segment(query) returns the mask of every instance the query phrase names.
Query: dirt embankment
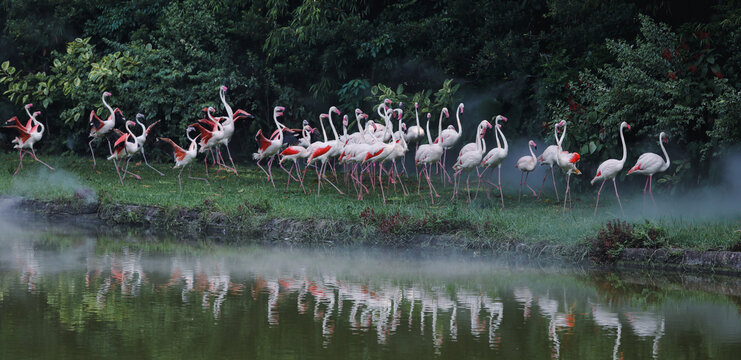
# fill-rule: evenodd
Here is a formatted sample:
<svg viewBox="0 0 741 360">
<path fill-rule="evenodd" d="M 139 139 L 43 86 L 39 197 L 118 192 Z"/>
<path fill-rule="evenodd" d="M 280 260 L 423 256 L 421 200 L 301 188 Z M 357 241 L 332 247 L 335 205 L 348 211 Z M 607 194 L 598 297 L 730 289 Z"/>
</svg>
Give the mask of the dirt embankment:
<svg viewBox="0 0 741 360">
<path fill-rule="evenodd" d="M 118 227 L 134 227 L 156 231 L 166 231 L 185 239 L 207 236 L 216 238 L 229 243 L 239 243 L 247 239 L 270 243 L 329 246 L 336 245 L 365 245 L 399 247 L 442 248 L 464 248 L 482 252 L 507 253 L 527 258 L 564 260 L 568 262 L 585 264 L 589 262 L 587 244 L 565 245 L 542 243 L 536 244 L 506 240 L 474 238 L 464 234 L 425 234 L 421 233 L 387 234 L 372 225 L 325 219 L 278 219 L 269 217 L 258 209 L 245 209 L 237 215 L 227 215 L 210 208 L 186 209 L 168 209 L 152 206 L 121 204 L 103 204 L 76 199 L 64 200 L 44 200 L 4 198 L 4 207 L 67 221 Z M 614 266 L 627 268 L 679 270 L 685 272 L 707 272 L 731 274 L 741 274 L 741 252 L 719 251 L 701 251 L 677 249 L 625 249 Z"/>
</svg>

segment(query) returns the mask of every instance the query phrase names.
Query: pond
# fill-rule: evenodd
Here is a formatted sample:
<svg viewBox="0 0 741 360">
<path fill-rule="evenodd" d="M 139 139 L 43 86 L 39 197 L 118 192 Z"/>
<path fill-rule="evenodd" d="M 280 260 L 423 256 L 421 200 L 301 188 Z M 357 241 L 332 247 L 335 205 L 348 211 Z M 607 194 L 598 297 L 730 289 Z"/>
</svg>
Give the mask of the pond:
<svg viewBox="0 0 741 360">
<path fill-rule="evenodd" d="M 507 358 L 512 359 L 631 359 L 736 358 L 741 351 L 741 283 L 738 278 L 689 276 L 639 272 L 597 272 L 565 265 L 529 263 L 471 251 L 439 251 L 354 248 L 307 248 L 259 245 L 220 245 L 213 241 L 183 242 L 168 236 L 140 235 L 97 227 L 50 223 L 29 219 L 15 222 L 37 229 L 30 232 L 9 223 L 1 223 L 0 244 L 0 359 L 128 358 L 135 359 L 212 359 L 216 358 L 311 359 Z"/>
</svg>

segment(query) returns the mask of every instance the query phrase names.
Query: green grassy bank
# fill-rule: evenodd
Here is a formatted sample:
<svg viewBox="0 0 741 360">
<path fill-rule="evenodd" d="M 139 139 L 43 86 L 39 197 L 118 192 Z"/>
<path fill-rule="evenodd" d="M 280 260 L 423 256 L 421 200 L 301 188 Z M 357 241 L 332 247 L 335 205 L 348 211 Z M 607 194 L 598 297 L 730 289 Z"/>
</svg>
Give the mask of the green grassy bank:
<svg viewBox="0 0 741 360">
<path fill-rule="evenodd" d="M 526 195 L 518 205 L 516 188 L 505 189 L 505 209 L 501 209 L 499 199 L 493 196 L 490 200 L 482 190 L 477 199 L 467 204 L 465 188 L 456 201 L 450 202 L 452 186 L 443 187 L 438 178 L 436 185 L 441 197 L 432 205 L 423 186 L 422 196 L 417 196 L 417 185 L 413 176 L 405 180 L 410 192 L 410 196 L 404 196 L 398 186 L 396 191 L 387 187 L 387 203 L 383 204 L 378 189 L 367 196 L 365 201 L 358 201 L 352 188 L 348 190 L 340 178 L 338 185 L 348 194 L 340 195 L 328 185 L 322 188 L 321 196 L 316 196 L 316 178 L 312 171 L 306 177 L 306 185 L 311 194 L 305 194 L 293 182 L 285 193 L 286 175 L 280 168 L 274 169 L 276 190 L 266 181 L 264 175 L 256 166 L 238 166 L 239 175 L 212 172 L 210 184 L 188 179 L 183 175 L 183 193 L 178 192 L 177 173 L 169 164 L 153 164 L 166 175 L 161 177 L 141 163 L 132 163 L 129 169 L 142 176 L 142 181 L 127 177 L 122 187 L 112 164 L 100 159 L 97 172 L 92 169 L 92 159 L 84 157 L 43 157 L 56 171 L 50 171 L 34 161 L 24 161 L 24 167 L 16 177 L 12 175 L 18 163 L 15 154 L 0 154 L 0 195 L 52 200 L 88 197 L 102 204 L 131 204 L 157 207 L 169 210 L 181 209 L 217 212 L 236 219 L 254 217 L 262 219 L 327 220 L 366 227 L 392 238 L 420 234 L 439 234 L 464 236 L 485 243 L 502 242 L 572 246 L 584 243 L 588 237 L 595 236 L 606 221 L 622 217 L 613 197 L 603 195 L 598 216 L 592 216 L 594 201 L 591 194 L 576 194 L 572 209 L 564 211 L 553 199 L 552 189 L 540 201 Z M 672 216 L 652 215 L 646 219 L 627 205 L 628 223 L 662 229 L 666 239 L 660 246 L 702 250 L 728 250 L 738 243 L 741 219 L 732 217 L 720 219 L 691 219 Z M 192 168 L 194 176 L 203 176 L 203 164 L 199 163 Z"/>
</svg>

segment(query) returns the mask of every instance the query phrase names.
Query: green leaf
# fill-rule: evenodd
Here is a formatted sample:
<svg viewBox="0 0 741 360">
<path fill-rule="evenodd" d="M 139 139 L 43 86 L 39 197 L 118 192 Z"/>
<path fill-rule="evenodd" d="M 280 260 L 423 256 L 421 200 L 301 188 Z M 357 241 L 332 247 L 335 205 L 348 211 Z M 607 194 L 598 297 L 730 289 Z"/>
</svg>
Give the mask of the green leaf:
<svg viewBox="0 0 741 360">
<path fill-rule="evenodd" d="M 597 145 L 592 141 L 590 141 L 589 144 L 589 153 L 591 154 L 595 152 L 597 148 Z"/>
<path fill-rule="evenodd" d="M 1 67 L 3 71 L 7 71 L 9 67 L 9 61 L 6 61 L 2 63 Z"/>
</svg>

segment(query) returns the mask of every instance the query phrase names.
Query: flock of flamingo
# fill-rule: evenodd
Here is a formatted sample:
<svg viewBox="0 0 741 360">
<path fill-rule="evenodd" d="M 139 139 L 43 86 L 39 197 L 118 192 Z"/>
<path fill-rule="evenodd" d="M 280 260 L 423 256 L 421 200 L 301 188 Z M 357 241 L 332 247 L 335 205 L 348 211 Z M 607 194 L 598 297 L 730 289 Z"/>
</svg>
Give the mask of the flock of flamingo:
<svg viewBox="0 0 741 360">
<path fill-rule="evenodd" d="M 339 194 L 345 194 L 334 182 L 338 182 L 337 165 L 344 166 L 344 179 L 348 189 L 351 183 L 359 201 L 378 185 L 385 204 L 384 180 L 395 188 L 398 184 L 405 196 L 409 194 L 400 174 L 408 175 L 404 160 L 410 144 L 415 144 L 414 159 L 419 195 L 425 179 L 432 204 L 439 195 L 432 182 L 433 167 L 442 180 L 453 184 L 452 200 L 457 199 L 462 173 L 466 172 L 466 186 L 469 202 L 471 201 L 470 176 L 474 169 L 478 178 L 476 197 L 483 181 L 498 190 L 504 208 L 504 200 L 501 182 L 501 166 L 508 155 L 509 147 L 500 122 L 506 123 L 508 119 L 500 114 L 495 117 L 493 126 L 487 119 L 478 124 L 473 142 L 462 147 L 454 164 L 452 177 L 446 169 L 446 153 L 461 140 L 464 105 L 459 103 L 456 112 L 457 127 L 450 125 L 443 130 L 443 121 L 451 116 L 445 107 L 440 112 L 436 138 L 430 130 L 431 114 L 427 113 L 426 127 L 420 125 L 418 106 L 415 102 L 416 125 L 408 127 L 402 120 L 403 112 L 401 102 L 396 108 L 391 100 L 387 99 L 377 106 L 378 121 L 369 120 L 369 115 L 356 108 L 354 113 L 358 132 L 348 133 L 349 115 L 342 117 L 342 134 L 338 134 L 332 116 L 342 114 L 335 105 L 319 116 L 321 139 L 312 142 L 312 135 L 320 131 L 304 119 L 301 129 L 289 128 L 278 120 L 285 109 L 279 105 L 274 108 L 273 117 L 275 128 L 267 138 L 261 129 L 255 134 L 259 146 L 253 158 L 275 188 L 272 167 L 275 159 L 288 176 L 286 190 L 293 179 L 305 193 L 304 181 L 307 170 L 312 166 L 317 177 L 317 196 L 321 190 L 322 182 L 329 183 Z M 244 110 L 233 111 L 226 99 L 227 86 L 221 86 L 219 92 L 220 99 L 226 111 L 226 116 L 214 116 L 214 107 L 203 108 L 206 116 L 186 128 L 189 146 L 184 148 L 167 138 L 157 138 L 172 146 L 179 187 L 182 192 L 181 172 L 201 153 L 209 152 L 212 162 L 210 166 L 238 174 L 228 147 L 238 120 L 255 118 Z M 108 160 L 112 160 L 122 186 L 127 175 L 142 179 L 127 168 L 133 155 L 141 153 L 145 164 L 160 175 L 165 175 L 147 163 L 144 147 L 148 134 L 159 120 L 145 127 L 142 114 L 137 114 L 135 122 L 126 120 L 119 108 L 113 109 L 105 100 L 113 94 L 104 91 L 101 98 L 110 115 L 103 121 L 93 110 L 90 114 L 90 152 L 97 167 L 92 143 L 99 138 L 106 138 L 109 150 Z M 556 198 L 560 202 L 553 169 L 555 165 L 567 175 L 563 204 L 565 209 L 569 200 L 571 174 L 582 174 L 577 167 L 581 155 L 564 150 L 562 146 L 568 124 L 562 120 L 554 125 L 555 145 L 550 146 L 538 157 L 534 152 L 537 144 L 530 139 L 528 146 L 530 154 L 519 158 L 514 166 L 521 171 L 519 203 L 523 184 L 538 198 L 538 194 L 527 182 L 528 175 L 535 170 L 538 164 L 550 166 Z M 32 104 L 27 104 L 24 108 L 30 119 L 24 124 L 16 117 L 9 119 L 4 126 L 15 130 L 14 148 L 19 150 L 20 162 L 15 174 L 23 167 L 24 153 L 53 171 L 53 168 L 36 157 L 34 146 L 43 137 L 44 125 L 37 119 L 41 111 L 31 112 Z M 666 170 L 671 163 L 663 143 L 668 141 L 664 131 L 658 137 L 664 157 L 653 153 L 643 153 L 628 173 L 648 176 L 643 191 L 645 197 L 647 188 L 652 200 L 652 179 L 655 174 Z M 622 121 L 619 131 L 623 150 L 622 159 L 609 159 L 600 164 L 591 183 L 601 182 L 594 211 L 596 215 L 602 188 L 607 180 L 612 180 L 617 200 L 622 210 L 615 177 L 622 171 L 627 158 L 627 151 L 623 130 L 631 126 Z M 485 133 L 493 128 L 496 145 L 487 152 Z M 497 167 L 497 184 L 488 181 L 484 175 L 490 167 Z M 226 164 L 221 152 L 222 144 L 226 149 L 231 165 Z M 142 133 L 137 136 L 130 127 L 139 124 Z M 330 126 L 333 139 L 329 137 L 324 124 L 325 119 Z M 206 178 L 191 177 L 189 168 L 187 177 L 209 183 Z M 125 132 L 114 127 L 124 121 Z M 203 160 L 208 178 L 208 155 Z M 114 133 L 115 139 L 112 146 L 108 135 Z M 282 164 L 291 161 L 291 167 L 287 169 Z M 397 161 L 401 163 L 402 172 L 398 170 Z M 266 170 L 260 163 L 267 160 Z M 541 185 L 541 192 L 547 176 L 547 172 Z M 398 123 L 394 132 L 394 118 Z"/>
</svg>

